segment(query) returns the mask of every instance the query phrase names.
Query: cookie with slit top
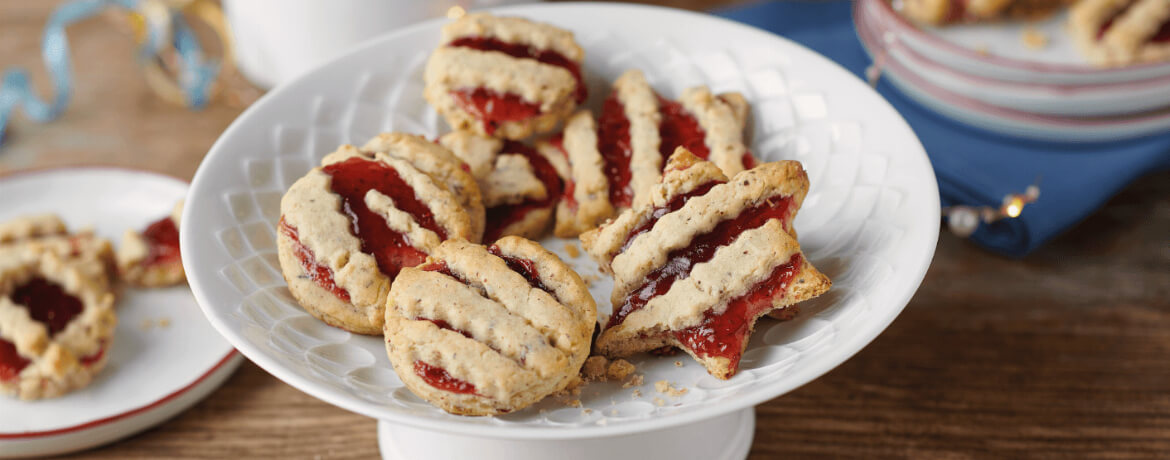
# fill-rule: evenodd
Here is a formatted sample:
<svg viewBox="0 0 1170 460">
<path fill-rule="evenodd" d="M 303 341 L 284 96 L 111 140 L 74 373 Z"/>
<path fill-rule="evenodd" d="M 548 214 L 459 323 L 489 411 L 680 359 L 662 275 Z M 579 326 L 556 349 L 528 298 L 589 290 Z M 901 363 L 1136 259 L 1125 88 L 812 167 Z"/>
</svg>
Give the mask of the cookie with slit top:
<svg viewBox="0 0 1170 460">
<path fill-rule="evenodd" d="M 613 83 L 613 90 L 604 102 L 597 129 L 597 148 L 603 160 L 605 176 L 609 179 L 609 202 L 617 210 L 640 206 L 645 195 L 660 178 L 667 159 L 677 147 L 685 147 L 700 159 L 709 160 L 727 174 L 732 175 L 754 166 L 756 161 L 743 140 L 749 106 L 740 93 L 713 94 L 706 86 L 691 87 L 683 91 L 678 100 L 670 100 L 656 93 L 640 70 L 629 70 Z"/>
<path fill-rule="evenodd" d="M 179 235 L 178 231 L 184 201 L 179 201 L 174 207 L 169 215 L 151 223 L 139 232 L 128 228 L 124 233 L 117 254 L 117 268 L 121 278 L 129 284 L 144 287 L 162 287 L 180 283 L 186 280 L 180 254 Z"/>
<path fill-rule="evenodd" d="M 59 254 L 52 245 L 38 246 L 34 243 L 15 250 L 0 250 L 0 393 L 27 400 L 57 397 L 86 386 L 106 364 L 108 347 L 112 346 L 116 317 L 113 307 L 114 296 L 108 289 L 103 261 L 81 253 L 71 256 Z"/>
<path fill-rule="evenodd" d="M 424 72 L 424 97 L 446 120 L 454 130 L 469 130 L 482 135 L 517 140 L 536 134 L 550 131 L 573 111 L 586 98 L 586 88 L 582 80 L 580 67 L 585 53 L 575 40 L 572 32 L 547 24 L 516 17 L 502 17 L 472 12 L 442 27 L 439 47 L 431 53 Z"/>
<path fill-rule="evenodd" d="M 577 112 L 568 119 L 562 132 L 548 139 L 537 141 L 536 148 L 550 163 L 564 184 L 562 195 L 556 208 L 554 235 L 564 238 L 571 238 L 596 227 L 615 213 L 610 200 L 610 179 L 606 174 L 606 163 L 598 148 L 597 124 L 590 112 L 582 110 Z"/>
<path fill-rule="evenodd" d="M 1082 53 L 1096 66 L 1111 67 L 1170 60 L 1170 0 L 1082 0 L 1071 8 L 1069 18 L 1069 29 Z"/>
<path fill-rule="evenodd" d="M 899 13 L 916 22 L 927 25 L 940 26 L 958 23 L 985 22 L 1007 20 L 1033 20 L 1044 19 L 1078 0 L 906 0 L 896 4 Z"/>
<path fill-rule="evenodd" d="M 279 263 L 291 293 L 305 310 L 326 323 L 355 333 L 376 335 L 382 332 L 384 305 L 391 283 L 403 268 L 420 264 L 444 239 L 455 238 L 479 241 L 484 213 L 478 186 L 461 161 L 445 148 L 420 136 L 384 133 L 361 149 L 345 144 L 322 160 L 322 164 L 295 182 L 282 198 L 277 240 Z"/>
<path fill-rule="evenodd" d="M 591 336 L 596 322 L 596 306 L 581 278 L 562 260 L 533 241 L 509 235 L 486 247 L 460 240 L 448 240 L 434 250 L 425 265 L 404 269 L 391 289 L 386 308 L 385 331 L 387 354 L 398 376 L 415 395 L 448 412 L 461 415 L 497 415 L 519 410 L 567 387 L 577 376 L 589 352 Z"/>
<path fill-rule="evenodd" d="M 615 281 L 611 297 L 613 312 L 595 344 L 595 351 L 609 357 L 622 357 L 667 346 L 679 347 L 704 365 L 710 374 L 723 380 L 733 376 L 757 321 L 769 312 L 778 312 L 828 291 L 831 281 L 813 267 L 803 255 L 791 224 L 809 188 L 808 178 L 799 161 L 767 162 L 729 177 L 711 162 L 703 161 L 681 147 L 670 158 L 661 181 L 650 188 L 645 204 L 626 210 L 610 222 L 581 236 L 583 247 Z"/>
<path fill-rule="evenodd" d="M 548 228 L 556 204 L 561 195 L 562 180 L 548 159 L 533 148 L 520 142 L 487 137 L 468 131 L 454 131 L 440 138 L 440 142 L 468 165 L 470 171 L 475 178 L 483 195 L 486 225 L 483 241 L 490 242 L 503 236 L 514 235 L 535 239 L 542 237 Z"/>
</svg>

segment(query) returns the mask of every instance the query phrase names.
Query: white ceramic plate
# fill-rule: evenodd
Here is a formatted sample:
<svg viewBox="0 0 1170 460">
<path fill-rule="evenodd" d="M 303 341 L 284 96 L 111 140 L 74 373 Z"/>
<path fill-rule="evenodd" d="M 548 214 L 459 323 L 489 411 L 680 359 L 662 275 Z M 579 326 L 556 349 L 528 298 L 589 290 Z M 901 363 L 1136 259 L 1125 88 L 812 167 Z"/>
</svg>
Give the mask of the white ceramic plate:
<svg viewBox="0 0 1170 460">
<path fill-rule="evenodd" d="M 99 445 L 147 429 L 199 401 L 225 380 L 242 359 L 207 322 L 186 285 L 162 289 L 123 289 L 115 305 L 118 322 L 107 366 L 88 387 L 55 399 L 27 402 L 0 396 L 0 457 L 56 454 Z M 26 214 L 52 212 L 61 216 L 72 230 L 92 226 L 97 234 L 118 243 L 125 228 L 139 229 L 167 214 L 187 190 L 187 183 L 167 176 L 131 170 L 87 167 L 47 170 L 14 174 L 0 178 L 0 192 L 4 205 L 0 209 L 0 221 Z M 158 326 L 160 320 L 170 321 L 167 327 Z"/>
<path fill-rule="evenodd" d="M 895 33 L 884 27 L 877 17 L 881 14 L 872 12 L 874 8 L 881 8 L 882 4 L 871 2 L 856 2 L 854 16 L 857 27 L 867 27 L 881 42 L 890 59 L 896 60 L 899 64 L 931 84 L 956 94 L 981 101 L 999 107 L 1044 115 L 1083 117 L 1138 114 L 1170 106 L 1170 76 L 1150 80 L 1096 85 L 1062 85 L 1028 82 L 1016 82 L 997 80 L 964 73 L 928 58 L 898 40 Z M 964 26 L 970 28 L 980 26 Z"/>
<path fill-rule="evenodd" d="M 742 363 L 742 371 L 729 381 L 717 381 L 687 357 L 634 359 L 647 384 L 637 389 L 597 383 L 584 387 L 580 408 L 570 408 L 554 397 L 523 411 L 500 417 L 463 417 L 446 414 L 411 394 L 393 372 L 379 337 L 356 336 L 321 323 L 301 310 L 289 295 L 279 271 L 273 238 L 280 198 L 288 186 L 341 143 L 360 143 L 382 131 L 399 130 L 435 137 L 446 128 L 422 97 L 422 71 L 427 55 L 437 43 L 442 21 L 431 21 L 376 39 L 267 94 L 233 123 L 208 153 L 193 182 L 181 230 L 185 264 L 194 293 L 212 323 L 251 360 L 291 385 L 342 408 L 387 421 L 460 434 L 525 439 L 558 439 L 608 436 L 671 427 L 746 408 L 785 393 L 827 372 L 869 343 L 901 311 L 918 286 L 933 255 L 940 220 L 937 185 L 924 150 L 904 120 L 868 86 L 829 60 L 789 41 L 750 27 L 705 15 L 660 8 L 603 4 L 562 4 L 506 8 L 498 12 L 545 21 L 573 30 L 586 51 L 585 69 L 594 106 L 608 93 L 608 83 L 626 69 L 639 67 L 665 96 L 676 96 L 685 87 L 704 82 L 716 90 L 739 90 L 752 102 L 753 150 L 767 160 L 794 159 L 804 162 L 813 185 L 795 222 L 808 258 L 835 281 L 831 292 L 803 306 L 799 318 L 790 322 L 761 321 Z M 585 257 L 567 258 L 563 240 L 551 238 L 542 241 L 584 275 L 597 275 L 597 266 Z M 654 405 L 653 382 L 663 379 L 690 390 L 685 396 Z M 610 281 L 604 278 L 590 287 L 601 311 L 608 313 Z"/>
<path fill-rule="evenodd" d="M 1156 63 L 1104 69 L 1091 66 L 1081 56 L 1065 28 L 1067 13 L 1061 13 L 1045 20 L 1031 23 L 1015 22 L 948 26 L 940 28 L 916 26 L 895 12 L 889 0 L 858 0 L 876 4 L 874 16 L 896 33 L 904 44 L 930 59 L 967 74 L 1006 81 L 1054 84 L 1102 84 L 1138 81 L 1170 76 L 1170 63 Z M 1049 38 L 1049 45 L 1040 51 L 1024 46 L 1021 36 L 1026 28 L 1033 28 Z"/>
<path fill-rule="evenodd" d="M 1170 108 L 1131 116 L 1095 117 L 1064 117 L 1040 114 L 1005 108 L 991 103 L 985 99 L 955 92 L 935 84 L 898 59 L 886 59 L 882 65 L 882 74 L 906 95 L 937 112 L 970 125 L 1005 134 L 1035 139 L 1074 142 L 1109 141 L 1133 138 L 1155 134 L 1170 130 Z M 876 53 L 890 53 L 890 46 L 879 38 L 880 31 L 862 18 L 857 21 L 857 33 L 867 53 L 875 59 Z"/>
</svg>

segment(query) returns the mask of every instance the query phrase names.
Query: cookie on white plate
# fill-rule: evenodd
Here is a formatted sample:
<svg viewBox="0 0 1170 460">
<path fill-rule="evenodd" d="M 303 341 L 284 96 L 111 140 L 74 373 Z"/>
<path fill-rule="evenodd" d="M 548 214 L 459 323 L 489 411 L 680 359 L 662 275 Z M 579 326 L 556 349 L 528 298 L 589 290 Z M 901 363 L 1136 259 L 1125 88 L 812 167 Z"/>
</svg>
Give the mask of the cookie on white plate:
<svg viewBox="0 0 1170 460">
<path fill-rule="evenodd" d="M 447 412 L 463 415 L 495 415 L 519 410 L 565 388 L 575 380 L 589 352 L 591 336 L 596 322 L 596 306 L 581 278 L 568 265 L 533 241 L 510 235 L 487 247 L 459 240 L 448 240 L 433 251 L 426 265 L 404 269 L 392 287 L 386 307 L 385 335 L 388 355 L 397 374 L 414 394 Z"/>
</svg>

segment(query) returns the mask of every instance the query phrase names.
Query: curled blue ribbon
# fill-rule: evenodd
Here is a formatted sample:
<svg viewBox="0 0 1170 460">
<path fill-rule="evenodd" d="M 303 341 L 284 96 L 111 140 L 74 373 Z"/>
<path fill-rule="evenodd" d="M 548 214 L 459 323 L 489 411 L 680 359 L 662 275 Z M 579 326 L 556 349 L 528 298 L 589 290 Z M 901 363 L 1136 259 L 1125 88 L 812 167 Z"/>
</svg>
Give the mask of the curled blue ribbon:
<svg viewBox="0 0 1170 460">
<path fill-rule="evenodd" d="M 8 69 L 0 80 L 0 146 L 5 141 L 9 121 L 16 108 L 22 108 L 28 118 L 37 122 L 49 122 L 59 117 L 67 107 L 72 95 L 72 70 L 69 58 L 69 47 L 65 30 L 68 26 L 91 17 L 110 7 L 134 11 L 140 6 L 140 0 L 75 0 L 61 5 L 51 15 L 46 25 L 42 39 L 42 54 L 52 87 L 52 96 L 46 101 L 39 98 L 34 91 L 27 71 L 19 68 Z M 189 25 L 179 14 L 170 14 L 169 24 L 161 24 L 145 15 L 146 38 L 138 50 L 138 60 L 159 59 L 159 54 L 167 44 L 165 38 L 170 27 L 170 46 L 174 47 L 180 58 L 177 65 L 178 82 L 184 93 L 188 107 L 196 109 L 204 107 L 209 99 L 211 85 L 219 71 L 219 61 L 205 59 L 201 48 Z"/>
</svg>

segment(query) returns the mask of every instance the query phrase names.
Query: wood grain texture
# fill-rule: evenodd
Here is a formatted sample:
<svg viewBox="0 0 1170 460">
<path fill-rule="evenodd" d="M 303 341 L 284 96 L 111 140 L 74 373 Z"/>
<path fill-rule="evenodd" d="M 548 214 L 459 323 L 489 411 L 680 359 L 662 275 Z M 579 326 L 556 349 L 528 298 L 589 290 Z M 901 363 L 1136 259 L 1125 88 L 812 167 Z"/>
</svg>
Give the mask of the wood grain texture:
<svg viewBox="0 0 1170 460">
<path fill-rule="evenodd" d="M 1137 181 L 1093 216 L 1023 261 L 1000 258 L 944 233 L 937 254 L 918 294 L 891 327 L 858 355 L 830 373 L 789 394 L 760 405 L 751 458 L 1170 458 L 1170 173 L 1159 173 Z M 168 105 L 153 96 L 134 67 L 130 40 L 98 19 L 70 28 L 77 83 L 72 106 L 60 121 L 42 126 L 16 119 L 9 143 L 0 152 L 0 171 L 77 164 L 103 164 L 135 167 L 190 178 L 210 145 L 240 111 L 217 103 L 199 113 Z M 75 457 L 106 458 L 372 458 L 378 455 L 374 421 L 315 400 L 246 362 L 222 388 L 187 412 L 145 433 Z M 31 69 L 38 85 L 45 83 L 38 45 L 43 24 L 55 2 L 0 1 L 0 67 L 18 65 Z M 700 10 L 735 3 L 717 0 L 648 1 Z"/>
</svg>

